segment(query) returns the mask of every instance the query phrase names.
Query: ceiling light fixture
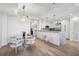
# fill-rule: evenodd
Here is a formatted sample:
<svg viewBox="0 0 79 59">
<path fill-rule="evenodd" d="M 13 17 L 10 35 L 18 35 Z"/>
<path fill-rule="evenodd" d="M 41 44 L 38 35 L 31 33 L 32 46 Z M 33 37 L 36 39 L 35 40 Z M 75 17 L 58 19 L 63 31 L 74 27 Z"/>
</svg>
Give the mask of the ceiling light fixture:
<svg viewBox="0 0 79 59">
<path fill-rule="evenodd" d="M 18 9 L 19 9 L 18 12 L 22 15 L 22 19 L 21 19 L 24 23 L 28 17 L 27 15 L 26 17 L 26 4 L 19 4 Z"/>
<path fill-rule="evenodd" d="M 77 17 L 72 18 L 73 21 L 77 21 L 79 18 Z"/>
<path fill-rule="evenodd" d="M 75 5 L 79 7 L 79 3 L 75 3 Z"/>
<path fill-rule="evenodd" d="M 25 22 L 26 21 L 25 10 L 25 5 L 23 5 L 22 10 L 23 8 L 23 12 L 22 21 Z"/>
<path fill-rule="evenodd" d="M 53 4 L 55 4 L 54 2 Z"/>
</svg>

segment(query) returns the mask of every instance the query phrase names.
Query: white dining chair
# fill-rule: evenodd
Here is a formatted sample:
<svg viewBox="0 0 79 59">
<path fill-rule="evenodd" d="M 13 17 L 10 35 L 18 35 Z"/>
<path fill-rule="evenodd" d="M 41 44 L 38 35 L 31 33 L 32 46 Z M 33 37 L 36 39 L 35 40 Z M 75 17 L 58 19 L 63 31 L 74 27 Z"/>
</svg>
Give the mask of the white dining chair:
<svg viewBox="0 0 79 59">
<path fill-rule="evenodd" d="M 13 37 L 15 38 L 10 38 L 10 39 L 9 43 L 10 47 L 15 49 L 15 53 L 17 54 L 18 52 L 18 47 L 21 47 L 23 44 L 23 39 L 21 38 Z"/>
<path fill-rule="evenodd" d="M 28 46 L 32 47 L 34 45 L 35 41 L 35 37 L 31 36 L 27 36 L 26 40 L 25 41 L 25 45 Z"/>
</svg>

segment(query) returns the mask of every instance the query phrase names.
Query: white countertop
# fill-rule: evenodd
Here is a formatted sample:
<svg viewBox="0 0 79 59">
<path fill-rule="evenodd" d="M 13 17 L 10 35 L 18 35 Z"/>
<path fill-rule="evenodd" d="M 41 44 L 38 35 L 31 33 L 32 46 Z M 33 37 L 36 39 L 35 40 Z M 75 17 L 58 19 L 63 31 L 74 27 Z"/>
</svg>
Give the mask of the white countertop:
<svg viewBox="0 0 79 59">
<path fill-rule="evenodd" d="M 49 41 L 49 42 L 59 46 L 59 45 L 64 43 L 64 39 L 66 39 L 62 36 L 64 35 L 59 31 L 38 31 L 37 34 L 38 37 L 45 40 L 45 41 Z"/>
<path fill-rule="evenodd" d="M 40 32 L 52 32 L 50 33 L 54 32 L 52 33 L 58 33 L 62 31 L 53 31 L 41 30 L 37 31 Z"/>
</svg>

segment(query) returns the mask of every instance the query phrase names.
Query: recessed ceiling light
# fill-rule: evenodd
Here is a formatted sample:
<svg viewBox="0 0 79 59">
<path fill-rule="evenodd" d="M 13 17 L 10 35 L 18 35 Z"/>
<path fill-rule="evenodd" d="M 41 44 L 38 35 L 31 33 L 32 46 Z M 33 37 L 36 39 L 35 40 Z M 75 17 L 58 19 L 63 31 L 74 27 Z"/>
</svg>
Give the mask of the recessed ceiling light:
<svg viewBox="0 0 79 59">
<path fill-rule="evenodd" d="M 72 16 L 72 13 L 68 14 L 71 16 Z"/>
<path fill-rule="evenodd" d="M 79 6 L 79 3 L 75 3 L 76 6 Z"/>
<path fill-rule="evenodd" d="M 74 18 L 71 19 L 75 21 L 79 19 L 78 17 L 74 17 Z"/>
</svg>

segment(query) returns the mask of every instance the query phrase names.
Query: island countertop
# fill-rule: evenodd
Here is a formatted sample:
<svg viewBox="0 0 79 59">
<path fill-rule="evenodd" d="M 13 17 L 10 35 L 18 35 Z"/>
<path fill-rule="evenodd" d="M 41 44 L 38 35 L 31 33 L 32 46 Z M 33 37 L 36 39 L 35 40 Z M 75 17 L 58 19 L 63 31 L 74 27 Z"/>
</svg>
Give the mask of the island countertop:
<svg viewBox="0 0 79 59">
<path fill-rule="evenodd" d="M 52 31 L 42 30 L 38 30 L 38 32 L 48 32 L 52 33 L 52 32 L 56 33 L 60 33 L 62 31 Z"/>
<path fill-rule="evenodd" d="M 44 40 L 54 44 L 60 46 L 62 44 L 64 44 L 64 39 L 65 39 L 61 31 L 38 31 L 37 33 L 37 37 L 38 37 Z"/>
</svg>

